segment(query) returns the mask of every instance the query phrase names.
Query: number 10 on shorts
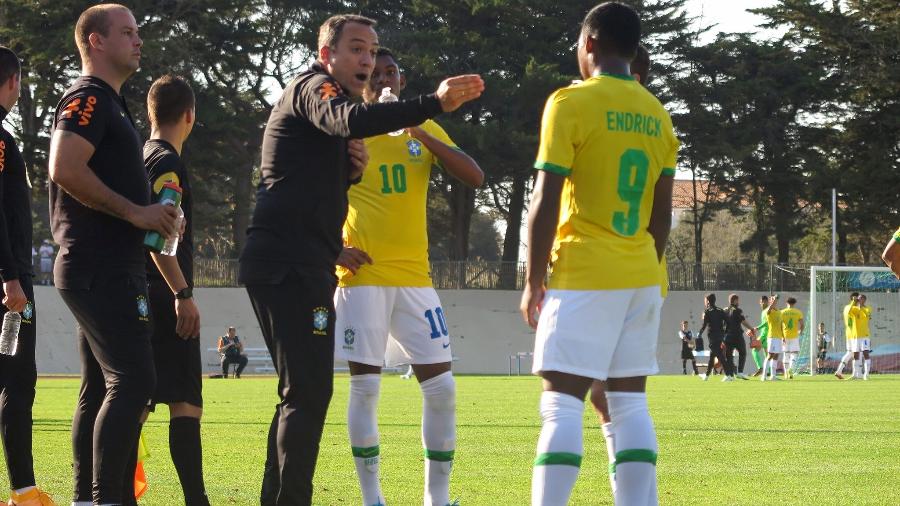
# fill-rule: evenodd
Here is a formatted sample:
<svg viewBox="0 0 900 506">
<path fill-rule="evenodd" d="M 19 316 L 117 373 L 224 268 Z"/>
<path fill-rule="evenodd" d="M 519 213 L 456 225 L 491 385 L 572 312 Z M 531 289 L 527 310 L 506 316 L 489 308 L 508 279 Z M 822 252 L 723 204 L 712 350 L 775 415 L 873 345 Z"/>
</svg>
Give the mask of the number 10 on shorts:
<svg viewBox="0 0 900 506">
<path fill-rule="evenodd" d="M 430 309 L 425 311 L 424 315 L 431 327 L 431 333 L 430 335 L 431 339 L 436 339 L 448 336 L 449 333 L 447 327 L 443 311 L 441 307 L 437 307 L 433 311 Z M 439 324 L 440 330 L 438 327 Z"/>
</svg>

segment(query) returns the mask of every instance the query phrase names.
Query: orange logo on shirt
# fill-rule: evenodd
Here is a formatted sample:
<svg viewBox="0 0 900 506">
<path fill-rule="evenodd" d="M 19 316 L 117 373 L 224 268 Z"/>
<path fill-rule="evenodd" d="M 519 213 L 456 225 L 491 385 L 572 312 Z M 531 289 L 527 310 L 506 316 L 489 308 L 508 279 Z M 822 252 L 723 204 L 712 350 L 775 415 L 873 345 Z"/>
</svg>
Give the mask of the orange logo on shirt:
<svg viewBox="0 0 900 506">
<path fill-rule="evenodd" d="M 80 117 L 78 124 L 81 126 L 85 126 L 89 125 L 94 111 L 95 110 L 94 106 L 97 100 L 94 96 L 89 96 L 87 99 L 83 109 L 81 108 L 82 102 L 80 98 L 75 99 L 67 105 L 65 107 L 62 113 L 62 119 L 71 119 L 74 114 Z"/>
<path fill-rule="evenodd" d="M 330 82 L 325 82 L 320 88 L 321 100 L 326 101 L 330 99 L 338 96 L 341 91 L 339 85 L 336 85 Z"/>
</svg>

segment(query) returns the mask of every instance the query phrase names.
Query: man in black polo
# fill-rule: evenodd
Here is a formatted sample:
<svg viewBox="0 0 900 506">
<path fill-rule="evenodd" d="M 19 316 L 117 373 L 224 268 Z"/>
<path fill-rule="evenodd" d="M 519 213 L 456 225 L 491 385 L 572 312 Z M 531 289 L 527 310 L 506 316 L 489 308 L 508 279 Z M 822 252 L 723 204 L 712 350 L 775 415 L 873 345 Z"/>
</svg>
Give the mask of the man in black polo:
<svg viewBox="0 0 900 506">
<path fill-rule="evenodd" d="M 119 89 L 139 65 L 142 43 L 134 17 L 127 8 L 116 4 L 101 4 L 83 11 L 75 27 L 75 38 L 82 60 L 82 74 L 61 98 L 55 114 L 49 160 L 51 226 L 55 242 L 61 246 L 54 269 L 55 286 L 78 322 L 78 345 L 82 362 L 82 383 L 72 428 L 75 484 L 73 505 L 123 503 L 123 474 L 137 434 L 139 416 L 150 399 L 156 384 L 150 339 L 150 319 L 143 240 L 146 230 L 155 230 L 168 238 L 176 234 L 175 223 L 177 215 L 175 208 L 150 203 L 150 188 L 144 167 L 141 141 Z"/>
<path fill-rule="evenodd" d="M 37 376 L 35 358 L 36 336 L 36 316 L 32 280 L 33 275 L 31 259 L 32 241 L 31 191 L 24 161 L 12 135 L 2 127 L 2 122 L 19 98 L 21 69 L 18 58 L 10 48 L 0 46 L 0 275 L 3 285 L 0 319 L 9 311 L 20 312 L 21 322 L 15 354 L 11 356 L 0 354 L 0 434 L 5 452 L 11 492 L 11 504 L 33 506 L 53 504 L 52 500 L 35 486 L 32 451 L 32 411 Z"/>
<path fill-rule="evenodd" d="M 313 475 L 324 422 L 332 393 L 333 379 L 335 261 L 343 247 L 341 231 L 348 209 L 347 189 L 359 179 L 368 159 L 362 139 L 418 124 L 480 96 L 484 86 L 478 75 L 460 76 L 443 81 L 436 93 L 397 103 L 367 104 L 350 102 L 350 96 L 360 96 L 372 72 L 378 42 L 372 19 L 342 14 L 329 19 L 320 27 L 318 61 L 289 84 L 271 112 L 263 139 L 260 182 L 255 209 L 241 261 L 240 279 L 246 286 L 279 378 L 278 392 L 281 399 L 271 425 L 261 504 L 300 506 L 311 504 Z"/>
<path fill-rule="evenodd" d="M 702 319 L 703 323 L 698 333 L 698 338 L 702 338 L 703 333 L 708 327 L 709 331 L 709 360 L 706 373 L 699 376 L 705 382 L 713 372 L 716 358 L 724 369 L 726 375 L 722 382 L 734 381 L 734 371 L 730 366 L 730 362 L 725 359 L 724 353 L 725 345 L 724 341 L 726 326 L 726 313 L 720 308 L 716 306 L 716 298 L 715 294 L 711 293 L 705 297 L 705 307 Z"/>
<path fill-rule="evenodd" d="M 747 353 L 746 343 L 744 339 L 743 330 L 746 328 L 751 336 L 755 335 L 755 329 L 747 321 L 742 311 L 739 307 L 739 297 L 736 293 L 729 296 L 729 307 L 726 311 L 726 315 L 725 358 L 729 368 L 736 373 L 736 377 L 745 380 L 750 380 L 747 376 L 743 374 Z M 734 349 L 738 351 L 739 359 L 737 368 L 735 368 L 733 358 Z"/>
</svg>

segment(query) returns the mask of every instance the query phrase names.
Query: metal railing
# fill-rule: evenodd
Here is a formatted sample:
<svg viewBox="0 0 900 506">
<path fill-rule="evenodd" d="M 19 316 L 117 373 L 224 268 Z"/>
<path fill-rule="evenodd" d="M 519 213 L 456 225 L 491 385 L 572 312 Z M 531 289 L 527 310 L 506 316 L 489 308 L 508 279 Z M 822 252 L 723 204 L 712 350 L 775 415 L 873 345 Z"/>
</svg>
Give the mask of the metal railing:
<svg viewBox="0 0 900 506">
<path fill-rule="evenodd" d="M 758 291 L 762 292 L 807 291 L 809 287 L 810 264 L 796 264 L 782 265 L 771 263 L 686 263 L 669 262 L 668 267 L 670 291 L 684 291 L 697 290 L 702 291 L 725 290 Z M 480 289 L 519 290 L 523 288 L 526 274 L 524 262 L 510 262 L 470 260 L 466 261 L 440 261 L 431 263 L 431 275 L 435 289 Z M 195 262 L 195 284 L 199 287 L 238 287 L 238 263 L 237 259 L 213 259 L 197 258 Z"/>
</svg>

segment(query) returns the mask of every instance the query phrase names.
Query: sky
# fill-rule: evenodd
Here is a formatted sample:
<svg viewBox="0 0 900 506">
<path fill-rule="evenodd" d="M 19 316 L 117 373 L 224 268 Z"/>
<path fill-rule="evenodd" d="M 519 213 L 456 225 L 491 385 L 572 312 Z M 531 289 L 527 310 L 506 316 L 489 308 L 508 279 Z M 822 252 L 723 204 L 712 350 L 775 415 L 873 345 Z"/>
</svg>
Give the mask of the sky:
<svg viewBox="0 0 900 506">
<path fill-rule="evenodd" d="M 704 25 L 716 24 L 716 26 L 705 35 L 706 40 L 710 40 L 719 32 L 764 32 L 756 26 L 764 21 L 763 17 L 747 12 L 746 9 L 768 7 L 777 4 L 776 0 L 688 0 L 687 8 L 690 15 L 696 17 L 702 16 Z"/>
</svg>

